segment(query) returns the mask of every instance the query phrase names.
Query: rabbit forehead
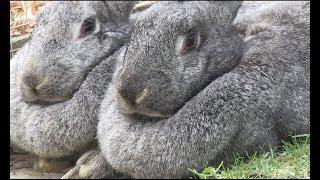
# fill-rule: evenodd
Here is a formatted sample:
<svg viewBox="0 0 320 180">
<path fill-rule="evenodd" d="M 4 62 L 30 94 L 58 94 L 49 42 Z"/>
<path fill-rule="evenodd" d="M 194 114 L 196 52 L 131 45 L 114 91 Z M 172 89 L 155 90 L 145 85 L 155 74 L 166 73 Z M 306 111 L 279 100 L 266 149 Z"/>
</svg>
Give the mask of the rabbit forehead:
<svg viewBox="0 0 320 180">
<path fill-rule="evenodd" d="M 163 54 L 165 52 L 160 52 L 160 49 L 167 52 L 170 52 L 178 46 L 181 47 L 181 45 L 183 38 L 189 29 L 194 27 L 206 25 L 207 19 L 204 11 L 204 7 L 208 3 L 188 2 L 183 3 L 175 2 L 170 3 L 166 2 L 160 2 L 154 6 L 150 9 L 146 10 L 137 20 L 134 25 L 130 43 L 129 49 L 138 49 L 145 48 L 148 50 L 140 52 L 145 55 L 146 55 L 155 51 L 159 51 L 159 54 Z M 137 55 L 141 53 L 135 53 L 131 55 L 133 56 Z"/>
<path fill-rule="evenodd" d="M 51 37 L 50 35 L 51 33 L 52 37 L 59 41 L 69 41 L 71 37 L 75 38 L 77 35 L 82 22 L 86 18 L 97 14 L 96 10 L 93 8 L 93 4 L 98 2 L 79 1 L 81 2 L 59 1 L 56 2 L 48 2 L 39 14 L 37 18 L 37 22 L 35 22 L 39 25 L 35 28 L 35 33 L 37 32 L 41 34 L 46 34 Z"/>
<path fill-rule="evenodd" d="M 176 41 L 179 36 L 185 34 L 190 29 L 195 27 L 204 26 L 209 26 L 216 22 L 211 20 L 209 16 L 210 12 L 204 10 L 209 4 L 205 3 L 192 2 L 180 3 L 176 2 L 171 4 L 159 2 L 157 7 L 156 5 L 151 9 L 146 10 L 137 20 L 134 24 L 133 28 L 132 37 L 131 39 L 139 41 L 141 38 L 141 36 L 146 37 L 150 37 L 149 39 L 152 41 L 162 41 L 160 40 L 169 41 Z"/>
</svg>

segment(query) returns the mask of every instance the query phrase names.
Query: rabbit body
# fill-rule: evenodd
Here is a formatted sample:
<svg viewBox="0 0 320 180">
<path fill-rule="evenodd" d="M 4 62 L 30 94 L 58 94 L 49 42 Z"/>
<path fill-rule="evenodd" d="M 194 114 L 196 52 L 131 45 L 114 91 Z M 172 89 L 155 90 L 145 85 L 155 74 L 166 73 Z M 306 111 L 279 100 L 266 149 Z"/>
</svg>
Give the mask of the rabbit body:
<svg viewBox="0 0 320 180">
<path fill-rule="evenodd" d="M 36 18 L 37 24 L 30 39 L 10 62 L 10 143 L 40 158 L 66 158 L 85 151 L 95 143 L 98 110 L 105 91 L 111 79 L 119 50 L 124 43 L 126 38 L 129 33 L 131 24 L 129 17 L 130 11 L 133 7 L 133 2 L 109 2 L 99 1 L 69 2 L 60 1 L 56 2 L 48 2 Z"/>
<path fill-rule="evenodd" d="M 237 15 L 240 2 L 160 2 L 153 5 L 139 16 L 133 27 L 132 35 L 122 62 L 118 65 L 112 81 L 101 104 L 98 126 L 98 139 L 101 151 L 109 164 L 117 170 L 135 178 L 180 178 L 190 175 L 187 168 L 201 169 L 210 164 L 217 165 L 222 161 L 227 161 L 233 158 L 234 153 L 241 155 L 258 150 L 279 146 L 280 140 L 294 134 L 309 133 L 310 123 L 310 46 L 309 21 L 310 15 L 309 2 L 273 2 L 272 8 L 267 8 L 247 20 L 254 8 L 260 8 L 263 4 L 247 7 L 242 5 Z M 195 39 L 190 34 L 200 37 L 200 45 L 186 38 Z M 184 53 L 185 47 L 190 51 Z M 191 33 L 195 27 L 200 27 Z M 238 34 L 244 32 L 242 37 Z M 239 31 L 233 31 L 233 27 Z M 202 39 L 203 34 L 207 35 Z"/>
</svg>

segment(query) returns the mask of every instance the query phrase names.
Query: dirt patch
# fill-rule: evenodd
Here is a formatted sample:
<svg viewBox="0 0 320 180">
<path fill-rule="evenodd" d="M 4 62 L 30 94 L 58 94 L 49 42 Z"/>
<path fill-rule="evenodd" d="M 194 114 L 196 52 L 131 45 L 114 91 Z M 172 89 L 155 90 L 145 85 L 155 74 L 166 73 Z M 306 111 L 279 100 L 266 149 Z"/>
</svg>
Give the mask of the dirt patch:
<svg viewBox="0 0 320 180">
<path fill-rule="evenodd" d="M 58 172 L 50 173 L 42 173 L 37 171 L 33 169 L 33 161 L 31 157 L 27 154 L 22 154 L 12 153 L 14 154 L 10 154 L 10 179 L 60 179 L 71 167 L 62 171 Z"/>
</svg>

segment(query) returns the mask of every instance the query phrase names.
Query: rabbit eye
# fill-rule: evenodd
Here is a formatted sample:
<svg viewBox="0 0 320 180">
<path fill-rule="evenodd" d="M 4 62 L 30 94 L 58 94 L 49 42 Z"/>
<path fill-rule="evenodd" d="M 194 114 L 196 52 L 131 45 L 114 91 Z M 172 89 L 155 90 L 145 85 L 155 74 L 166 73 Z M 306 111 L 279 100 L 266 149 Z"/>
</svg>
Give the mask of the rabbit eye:
<svg viewBox="0 0 320 180">
<path fill-rule="evenodd" d="M 92 33 L 95 29 L 95 19 L 88 18 L 86 19 L 85 19 L 81 26 L 80 30 L 79 37 L 83 37 Z"/>
<path fill-rule="evenodd" d="M 185 38 L 183 42 L 182 48 L 181 49 L 181 53 L 184 54 L 192 50 L 194 50 L 198 48 L 200 43 L 200 33 L 198 31 L 190 30 L 189 30 L 186 37 Z"/>
</svg>

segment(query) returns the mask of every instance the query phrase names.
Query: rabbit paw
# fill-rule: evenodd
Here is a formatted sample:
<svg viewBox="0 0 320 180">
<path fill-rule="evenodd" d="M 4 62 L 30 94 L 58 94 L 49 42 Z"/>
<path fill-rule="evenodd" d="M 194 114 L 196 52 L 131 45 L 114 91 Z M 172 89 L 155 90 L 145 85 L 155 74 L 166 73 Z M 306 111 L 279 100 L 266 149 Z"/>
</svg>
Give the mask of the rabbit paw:
<svg viewBox="0 0 320 180">
<path fill-rule="evenodd" d="M 77 162 L 75 166 L 66 173 L 61 179 L 86 179 L 111 177 L 113 173 L 113 172 L 112 168 L 108 165 L 106 161 L 100 152 L 101 151 L 95 150 L 90 150 L 82 155 Z"/>
</svg>

